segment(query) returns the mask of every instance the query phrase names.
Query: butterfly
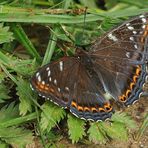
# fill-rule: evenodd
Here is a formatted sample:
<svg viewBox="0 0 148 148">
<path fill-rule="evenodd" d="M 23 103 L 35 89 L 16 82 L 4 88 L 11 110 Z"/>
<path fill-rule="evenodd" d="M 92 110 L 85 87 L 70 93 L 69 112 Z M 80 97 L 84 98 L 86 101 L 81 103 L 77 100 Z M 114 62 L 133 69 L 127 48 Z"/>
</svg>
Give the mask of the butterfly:
<svg viewBox="0 0 148 148">
<path fill-rule="evenodd" d="M 62 107 L 70 110 L 70 112 L 79 118 L 87 120 L 97 121 L 104 120 L 111 117 L 114 112 L 113 106 L 110 102 L 110 100 L 106 98 L 106 94 L 110 94 L 115 101 L 126 106 L 128 106 L 136 102 L 140 97 L 143 92 L 143 86 L 145 82 L 148 75 L 147 69 L 148 57 L 148 13 L 135 17 L 127 21 L 115 28 L 106 33 L 98 39 L 90 46 L 90 50 L 86 51 L 79 48 L 77 48 L 75 55 L 71 56 L 65 56 L 56 61 L 50 63 L 40 68 L 34 75 L 31 79 L 31 85 L 32 89 L 36 91 L 39 95 L 45 98 L 48 98 L 56 104 Z"/>
</svg>

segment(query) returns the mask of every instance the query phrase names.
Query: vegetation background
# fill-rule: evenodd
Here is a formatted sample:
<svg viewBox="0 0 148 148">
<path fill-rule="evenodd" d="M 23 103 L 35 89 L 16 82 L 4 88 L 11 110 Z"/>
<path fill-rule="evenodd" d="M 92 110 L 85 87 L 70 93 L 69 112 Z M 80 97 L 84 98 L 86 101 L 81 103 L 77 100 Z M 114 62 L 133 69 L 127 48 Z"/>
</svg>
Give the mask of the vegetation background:
<svg viewBox="0 0 148 148">
<path fill-rule="evenodd" d="M 114 114 L 110 121 L 96 123 L 90 122 L 86 122 L 75 117 L 68 112 L 50 102 L 38 97 L 30 88 L 30 79 L 34 72 L 41 66 L 66 54 L 69 55 L 73 54 L 76 46 L 86 46 L 92 43 L 96 38 L 100 36 L 111 28 L 125 21 L 130 17 L 143 13 L 148 12 L 148 1 L 144 0 L 71 0 L 0 0 L 0 148 L 12 147 L 16 148 L 31 147 L 29 148 L 52 147 L 64 148 L 67 147 L 104 147 L 108 148 L 112 147 L 117 148 L 130 147 L 135 148 L 148 146 L 148 133 L 146 130 L 148 123 L 147 107 L 146 98 L 142 98 L 139 103 L 123 111 L 120 110 Z"/>
</svg>

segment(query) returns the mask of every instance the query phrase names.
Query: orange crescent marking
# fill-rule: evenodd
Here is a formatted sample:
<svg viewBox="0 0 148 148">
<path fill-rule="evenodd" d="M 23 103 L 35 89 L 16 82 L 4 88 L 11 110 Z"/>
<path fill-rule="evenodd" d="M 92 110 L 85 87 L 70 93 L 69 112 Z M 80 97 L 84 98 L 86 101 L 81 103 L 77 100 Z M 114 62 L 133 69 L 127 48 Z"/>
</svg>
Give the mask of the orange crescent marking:
<svg viewBox="0 0 148 148">
<path fill-rule="evenodd" d="M 136 84 L 133 82 L 131 82 L 130 85 L 130 90 L 132 90 L 134 85 Z"/>
<path fill-rule="evenodd" d="M 54 92 L 54 89 L 50 88 L 49 88 L 52 93 Z"/>
<path fill-rule="evenodd" d="M 127 98 L 130 92 L 131 94 L 131 90 L 129 89 L 128 88 L 125 94 L 126 94 L 126 96 Z"/>
<path fill-rule="evenodd" d="M 112 110 L 112 108 L 110 104 L 108 103 L 104 105 L 104 107 L 108 112 Z"/>
<path fill-rule="evenodd" d="M 37 83 L 37 87 L 41 89 L 44 89 L 44 85 L 42 83 L 38 82 Z"/>
<path fill-rule="evenodd" d="M 139 65 L 136 70 L 136 75 L 139 76 L 141 72 L 141 67 Z"/>
<path fill-rule="evenodd" d="M 120 96 L 119 98 L 121 102 L 125 102 L 126 100 L 126 96 L 124 95 Z"/>
<path fill-rule="evenodd" d="M 90 108 L 86 107 L 84 107 L 84 111 L 90 111 Z"/>
<path fill-rule="evenodd" d="M 71 105 L 76 108 L 77 108 L 77 104 L 73 101 L 72 101 Z"/>
<path fill-rule="evenodd" d="M 98 112 L 98 111 L 95 107 L 91 107 L 91 110 L 94 111 Z"/>
<path fill-rule="evenodd" d="M 49 87 L 45 85 L 44 89 L 47 91 L 50 89 Z"/>
<path fill-rule="evenodd" d="M 138 76 L 136 75 L 134 75 L 133 78 L 134 83 L 138 82 L 137 81 Z"/>
<path fill-rule="evenodd" d="M 132 90 L 128 89 L 125 94 L 126 96 L 127 98 L 128 96 L 131 92 L 131 91 Z"/>
<path fill-rule="evenodd" d="M 79 111 L 83 111 L 83 107 L 81 106 L 77 106 L 77 108 Z"/>
<path fill-rule="evenodd" d="M 98 108 L 101 113 L 101 111 L 105 112 L 104 108 L 100 108 L 102 107 Z"/>
</svg>

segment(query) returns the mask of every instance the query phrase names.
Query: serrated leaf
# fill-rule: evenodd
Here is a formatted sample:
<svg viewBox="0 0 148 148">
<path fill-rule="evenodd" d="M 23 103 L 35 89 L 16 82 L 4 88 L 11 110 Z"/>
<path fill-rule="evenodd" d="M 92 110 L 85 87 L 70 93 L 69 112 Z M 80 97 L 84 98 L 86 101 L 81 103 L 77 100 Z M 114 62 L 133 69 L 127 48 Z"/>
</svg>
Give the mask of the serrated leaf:
<svg viewBox="0 0 148 148">
<path fill-rule="evenodd" d="M 18 105 L 15 105 L 15 102 L 12 102 L 11 104 L 3 106 L 0 111 L 0 121 L 1 123 L 15 118 L 19 116 Z"/>
<path fill-rule="evenodd" d="M 32 143 L 33 139 L 32 132 L 29 130 L 24 129 L 19 127 L 20 128 L 16 127 L 10 127 L 6 128 L 0 128 L 0 135 L 1 139 L 7 143 L 12 144 L 10 145 L 20 147 L 24 147 L 27 145 L 25 144 L 29 144 Z"/>
<path fill-rule="evenodd" d="M 85 121 L 83 120 L 81 120 L 71 115 L 68 115 L 68 121 L 67 119 L 68 125 L 69 132 L 68 130 L 68 132 L 70 136 L 70 138 L 72 141 L 72 143 L 78 142 L 78 140 L 82 139 L 82 138 L 85 134 L 85 130 L 84 125 L 85 127 Z"/>
<path fill-rule="evenodd" d="M 124 124 L 122 123 L 115 122 L 111 123 L 105 122 L 101 125 L 103 125 L 103 128 L 107 135 L 113 139 L 123 140 L 127 140 L 128 137 L 127 130 Z"/>
<path fill-rule="evenodd" d="M 104 143 L 106 142 L 106 140 L 105 136 L 104 136 L 102 131 L 101 131 L 100 127 L 99 127 L 101 123 L 92 123 L 89 129 L 88 130 L 89 136 L 89 140 L 94 142 L 95 143 L 99 143 L 97 142 Z"/>
<path fill-rule="evenodd" d="M 32 102 L 30 97 L 32 96 L 27 94 L 32 94 L 31 88 L 30 87 L 30 83 L 26 81 L 21 78 L 19 78 L 18 81 L 16 91 L 17 89 L 17 94 L 19 97 L 20 102 L 19 107 L 20 113 L 21 115 L 25 115 L 28 111 L 31 112 L 32 110 Z"/>
<path fill-rule="evenodd" d="M 113 114 L 112 118 L 111 119 L 112 121 L 122 123 L 128 128 L 136 128 L 137 127 L 135 121 L 131 119 L 131 117 L 126 115 L 126 113 L 115 112 L 117 113 Z"/>
<path fill-rule="evenodd" d="M 11 97 L 7 94 L 10 92 L 8 88 L 2 83 L 0 83 L 0 103 L 4 103 L 5 101 L 6 100 L 10 98 Z"/>
<path fill-rule="evenodd" d="M 13 65 L 14 72 L 15 71 L 20 74 L 26 76 L 31 76 L 35 71 L 37 67 L 37 65 L 36 60 L 21 60 L 17 59 L 17 60 L 14 61 L 16 62 L 13 62 L 14 67 Z"/>
<path fill-rule="evenodd" d="M 41 122 L 40 120 L 41 129 L 42 131 L 46 131 L 45 130 L 49 132 L 53 126 L 54 127 L 57 123 L 59 123 L 61 119 L 63 119 L 65 115 L 65 111 L 61 108 L 57 106 L 50 102 L 45 102 L 42 107 L 43 111 L 41 114 Z"/>
<path fill-rule="evenodd" d="M 0 44 L 12 41 L 14 39 L 13 34 L 13 33 L 9 31 L 8 32 L 9 28 L 8 26 L 4 27 L 2 22 L 1 24 L 0 22 Z"/>
</svg>

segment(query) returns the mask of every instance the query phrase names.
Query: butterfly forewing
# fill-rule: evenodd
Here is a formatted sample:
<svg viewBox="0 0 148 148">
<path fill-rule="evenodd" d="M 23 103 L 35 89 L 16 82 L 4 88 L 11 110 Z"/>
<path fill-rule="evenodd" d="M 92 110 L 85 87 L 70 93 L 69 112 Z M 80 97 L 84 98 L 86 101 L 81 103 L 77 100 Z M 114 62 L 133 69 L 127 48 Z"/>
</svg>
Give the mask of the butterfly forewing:
<svg viewBox="0 0 148 148">
<path fill-rule="evenodd" d="M 98 120 L 104 120 L 107 118 L 111 117 L 113 110 L 110 104 L 103 96 L 105 92 L 104 92 L 100 90 L 102 89 L 97 87 L 96 82 L 100 83 L 99 85 L 103 85 L 99 82 L 99 80 L 95 81 L 93 80 L 94 78 L 89 74 L 91 70 L 88 71 L 84 65 L 82 63 L 80 59 L 84 57 L 66 57 L 59 59 L 59 61 L 48 64 L 40 69 L 34 76 L 31 81 L 33 89 L 34 89 L 43 97 L 48 98 L 53 101 L 57 104 L 61 106 L 69 109 L 72 113 L 80 118 L 84 119 L 97 121 Z"/>
</svg>

